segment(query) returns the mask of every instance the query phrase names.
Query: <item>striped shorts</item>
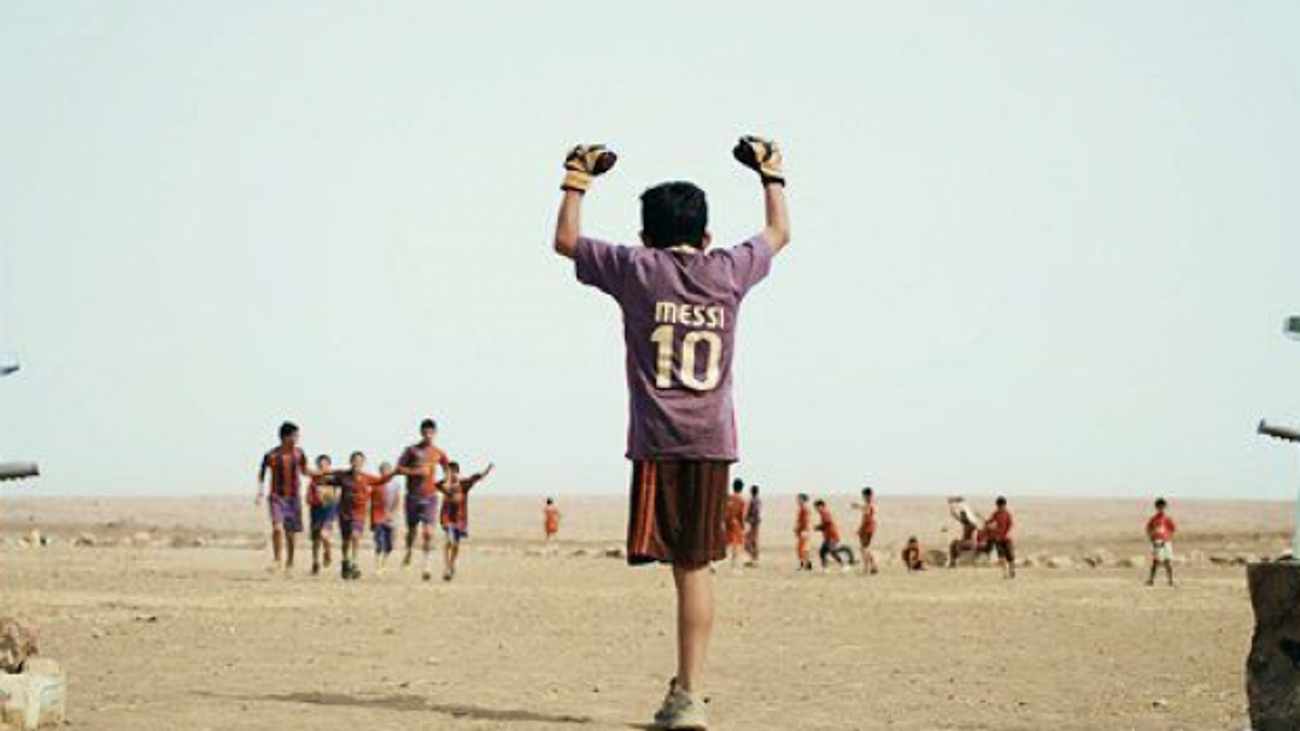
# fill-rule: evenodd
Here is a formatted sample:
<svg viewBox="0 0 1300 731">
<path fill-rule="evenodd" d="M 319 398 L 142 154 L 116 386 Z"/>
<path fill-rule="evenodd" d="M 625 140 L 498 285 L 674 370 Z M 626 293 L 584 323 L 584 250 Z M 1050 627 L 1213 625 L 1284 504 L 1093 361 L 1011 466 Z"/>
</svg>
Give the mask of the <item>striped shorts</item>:
<svg viewBox="0 0 1300 731">
<path fill-rule="evenodd" d="M 696 460 L 656 460 L 635 462 L 633 466 L 627 545 L 628 564 L 666 563 L 687 568 L 698 568 L 725 558 L 727 542 L 725 515 L 730 466 L 729 462 Z"/>
</svg>

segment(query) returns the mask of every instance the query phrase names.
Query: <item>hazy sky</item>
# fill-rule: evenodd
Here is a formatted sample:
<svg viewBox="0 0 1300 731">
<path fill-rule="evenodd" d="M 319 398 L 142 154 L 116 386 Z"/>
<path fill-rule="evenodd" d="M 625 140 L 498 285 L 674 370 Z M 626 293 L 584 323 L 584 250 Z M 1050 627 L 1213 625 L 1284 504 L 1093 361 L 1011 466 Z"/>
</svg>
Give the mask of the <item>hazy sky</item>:
<svg viewBox="0 0 1300 731">
<path fill-rule="evenodd" d="M 575 141 L 608 141 L 623 157 L 588 199 L 588 231 L 630 242 L 638 229 L 637 193 L 664 178 L 690 178 L 710 192 L 715 242 L 735 243 L 761 226 L 759 189 L 728 155 L 735 136 L 750 130 L 778 138 L 787 154 L 794 242 L 744 308 L 737 361 L 743 474 L 773 490 L 933 492 L 1289 497 L 1300 484 L 1300 454 L 1252 435 L 1261 415 L 1300 423 L 1300 345 L 1280 336 L 1283 316 L 1300 312 L 1300 7 L 1292 2 L 596 3 L 0 1 L 0 349 L 21 353 L 25 371 L 0 383 L 0 453 L 40 459 L 46 478 L 5 492 L 126 494 L 246 491 L 281 419 L 300 422 L 308 452 L 397 454 L 426 413 L 442 421 L 444 446 L 468 464 L 496 459 L 501 493 L 623 492 L 625 404 L 619 324 L 612 302 L 580 286 L 549 245 L 563 153 Z"/>
</svg>

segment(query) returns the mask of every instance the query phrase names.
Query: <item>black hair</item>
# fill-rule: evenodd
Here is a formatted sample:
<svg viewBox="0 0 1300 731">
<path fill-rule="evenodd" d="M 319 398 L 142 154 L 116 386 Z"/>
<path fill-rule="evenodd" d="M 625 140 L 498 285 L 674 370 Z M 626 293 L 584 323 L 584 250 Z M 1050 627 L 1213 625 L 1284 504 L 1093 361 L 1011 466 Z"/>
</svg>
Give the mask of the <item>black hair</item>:
<svg viewBox="0 0 1300 731">
<path fill-rule="evenodd" d="M 825 501 L 821 499 L 819 499 L 814 502 L 814 506 L 817 507 L 822 507 L 826 505 Z"/>
<path fill-rule="evenodd" d="M 751 494 L 756 495 L 758 495 L 760 490 L 759 486 L 755 484 L 750 487 Z"/>
<path fill-rule="evenodd" d="M 431 429 L 435 431 L 438 429 L 436 421 L 431 418 L 426 418 L 420 422 L 420 432 Z"/>
<path fill-rule="evenodd" d="M 299 432 L 299 427 L 292 422 L 284 421 L 279 428 L 279 437 L 283 440 Z"/>
<path fill-rule="evenodd" d="M 450 461 L 448 465 L 449 470 L 459 472 L 460 470 L 460 464 L 455 461 Z"/>
<path fill-rule="evenodd" d="M 995 504 L 999 507 L 1005 507 L 1007 504 L 1007 500 L 1004 496 L 1000 496 L 996 499 Z"/>
<path fill-rule="evenodd" d="M 695 185 L 687 182 L 667 182 L 648 189 L 641 196 L 642 212 L 642 229 L 646 244 L 654 248 L 664 249 L 684 244 L 703 249 L 708 220 L 708 208 L 705 193 Z"/>
<path fill-rule="evenodd" d="M 547 505 L 551 505 L 555 502 L 554 501 L 552 497 L 547 497 L 546 499 L 546 503 Z"/>
<path fill-rule="evenodd" d="M 1155 501 L 1155 506 L 1158 510 L 1167 507 L 1167 501 L 1162 496 Z"/>
<path fill-rule="evenodd" d="M 349 461 L 354 460 L 359 457 L 364 459 L 365 457 L 364 453 L 360 451 L 354 451 L 350 456 Z"/>
<path fill-rule="evenodd" d="M 798 496 L 798 500 L 807 502 L 806 501 L 809 499 L 809 495 L 805 493 L 799 493 Z"/>
<path fill-rule="evenodd" d="M 732 492 L 735 494 L 739 494 L 743 492 L 744 488 L 744 484 L 739 481 L 735 481 L 732 486 Z"/>
<path fill-rule="evenodd" d="M 874 493 L 873 489 L 869 487 L 862 488 L 861 494 L 865 497 L 873 497 Z"/>
<path fill-rule="evenodd" d="M 733 489 L 739 488 L 743 488 L 745 482 L 740 478 L 735 478 L 732 482 Z"/>
<path fill-rule="evenodd" d="M 332 463 L 331 458 L 325 454 L 321 454 L 316 457 L 316 463 L 326 462 L 327 463 Z"/>
</svg>

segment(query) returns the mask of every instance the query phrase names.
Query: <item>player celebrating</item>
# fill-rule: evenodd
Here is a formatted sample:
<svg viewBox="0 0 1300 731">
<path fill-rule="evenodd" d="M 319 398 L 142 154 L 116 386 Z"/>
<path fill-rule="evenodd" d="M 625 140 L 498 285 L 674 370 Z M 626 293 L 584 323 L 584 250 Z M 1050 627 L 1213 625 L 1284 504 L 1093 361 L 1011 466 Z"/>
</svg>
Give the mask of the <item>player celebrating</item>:
<svg viewBox="0 0 1300 731">
<path fill-rule="evenodd" d="M 580 224 L 581 203 L 594 177 L 613 167 L 616 157 L 602 146 L 577 146 L 568 156 L 554 244 L 558 254 L 574 260 L 578 280 L 613 297 L 622 311 L 630 401 L 629 458 L 633 463 L 627 555 L 630 564 L 671 563 L 677 592 L 677 672 L 652 727 L 662 729 L 706 729 L 707 723 L 700 682 L 711 633 L 714 608 L 709 564 L 726 556 L 726 538 L 723 527 L 729 469 L 737 454 L 731 386 L 737 316 L 746 294 L 768 274 L 772 259 L 790 240 L 779 151 L 772 142 L 745 136 L 732 152 L 738 160 L 759 173 L 765 198 L 766 226 L 760 234 L 733 248 L 711 250 L 705 192 L 690 183 L 674 182 L 655 186 L 641 195 L 642 246 L 620 246 L 585 237 Z"/>
<path fill-rule="evenodd" d="M 1173 545 L 1172 540 L 1177 530 L 1176 524 L 1166 511 L 1168 502 L 1162 497 L 1155 501 L 1156 512 L 1146 523 L 1146 534 L 1152 545 L 1152 559 L 1147 586 L 1154 586 L 1156 574 L 1159 567 L 1163 566 L 1166 572 L 1168 585 L 1174 586 L 1172 559 L 1173 561 Z"/>
<path fill-rule="evenodd" d="M 349 469 L 335 473 L 340 490 L 339 513 L 342 552 L 341 575 L 344 580 L 354 580 L 362 578 L 358 563 L 361 536 L 365 529 L 367 516 L 370 511 L 372 492 L 377 488 L 382 488 L 396 475 L 393 471 L 379 477 L 365 472 L 366 456 L 358 450 L 350 456 Z"/>
<path fill-rule="evenodd" d="M 450 462 L 446 480 L 439 484 L 439 490 L 445 495 L 440 514 L 440 523 L 445 533 L 444 550 L 444 566 L 443 581 L 450 581 L 454 578 L 461 542 L 468 538 L 468 500 L 470 491 L 480 482 L 492 473 L 494 465 L 489 463 L 485 469 L 478 473 L 465 478 L 460 478 L 460 465 L 456 462 Z"/>
<path fill-rule="evenodd" d="M 266 453 L 261 463 L 258 475 L 258 489 L 255 503 L 260 506 L 265 497 L 267 501 L 272 531 L 272 544 L 275 569 L 287 572 L 292 570 L 294 564 L 297 535 L 302 532 L 302 509 L 300 497 L 301 478 L 312 474 L 303 450 L 298 447 L 300 432 L 295 424 L 286 421 L 279 428 L 279 445 Z M 266 483 L 270 475 L 270 490 L 267 496 Z"/>
<path fill-rule="evenodd" d="M 407 530 L 404 566 L 410 565 L 417 532 L 422 539 L 423 558 L 422 567 L 422 578 L 427 581 L 432 578 L 432 570 L 430 566 L 434 525 L 438 518 L 438 491 L 435 470 L 441 466 L 444 476 L 448 473 L 449 459 L 434 443 L 437 435 L 437 425 L 433 419 L 424 419 L 420 425 L 421 441 L 404 449 L 398 461 L 397 473 L 406 476 L 405 518 Z"/>
<path fill-rule="evenodd" d="M 310 535 L 312 550 L 312 576 L 319 575 L 322 565 L 322 550 L 323 552 L 323 567 L 329 568 L 332 561 L 332 542 L 331 537 L 332 527 L 338 517 L 338 492 L 336 476 L 332 472 L 332 462 L 329 456 L 321 454 L 316 459 L 316 473 L 309 479 L 308 498 L 310 525 Z"/>
</svg>

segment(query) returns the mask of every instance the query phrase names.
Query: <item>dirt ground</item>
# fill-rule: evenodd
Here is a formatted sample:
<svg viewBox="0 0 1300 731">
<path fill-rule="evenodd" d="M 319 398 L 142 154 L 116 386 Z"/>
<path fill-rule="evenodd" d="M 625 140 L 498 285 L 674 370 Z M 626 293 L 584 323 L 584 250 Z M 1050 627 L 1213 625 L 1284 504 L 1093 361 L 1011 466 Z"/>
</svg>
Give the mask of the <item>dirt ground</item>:
<svg viewBox="0 0 1300 731">
<path fill-rule="evenodd" d="M 62 661 L 69 675 L 72 729 L 420 729 L 640 729 L 657 704 L 673 665 L 670 576 L 657 569 L 632 570 L 603 553 L 620 542 L 622 501 L 596 498 L 562 500 L 567 538 L 552 554 L 539 550 L 540 499 L 484 498 L 475 508 L 475 533 L 455 583 L 422 583 L 415 571 L 396 571 L 346 584 L 333 576 L 269 575 L 258 513 L 243 500 L 216 498 L 157 502 L 24 500 L 0 502 L 0 611 L 35 621 L 45 654 Z M 1247 726 L 1242 683 L 1252 621 L 1239 556 L 1281 550 L 1292 507 L 1267 503 L 1187 503 L 1175 514 L 1183 525 L 1179 587 L 1146 589 L 1139 568 L 1026 568 L 1014 583 L 983 567 L 907 574 L 891 559 L 879 575 L 794 573 L 788 498 L 769 500 L 769 550 L 761 567 L 738 574 L 720 566 L 716 579 L 719 611 L 707 687 L 716 729 L 1207 729 L 1239 731 Z M 1139 553 L 1143 502 L 1024 500 L 1019 505 L 1024 555 L 1081 557 L 1102 549 L 1119 558 Z M 942 500 L 913 498 L 881 503 L 888 553 L 912 532 L 932 546 L 945 540 Z M 44 548 L 21 542 L 34 528 L 52 537 Z M 845 499 L 836 502 L 843 523 L 852 524 Z"/>
</svg>

